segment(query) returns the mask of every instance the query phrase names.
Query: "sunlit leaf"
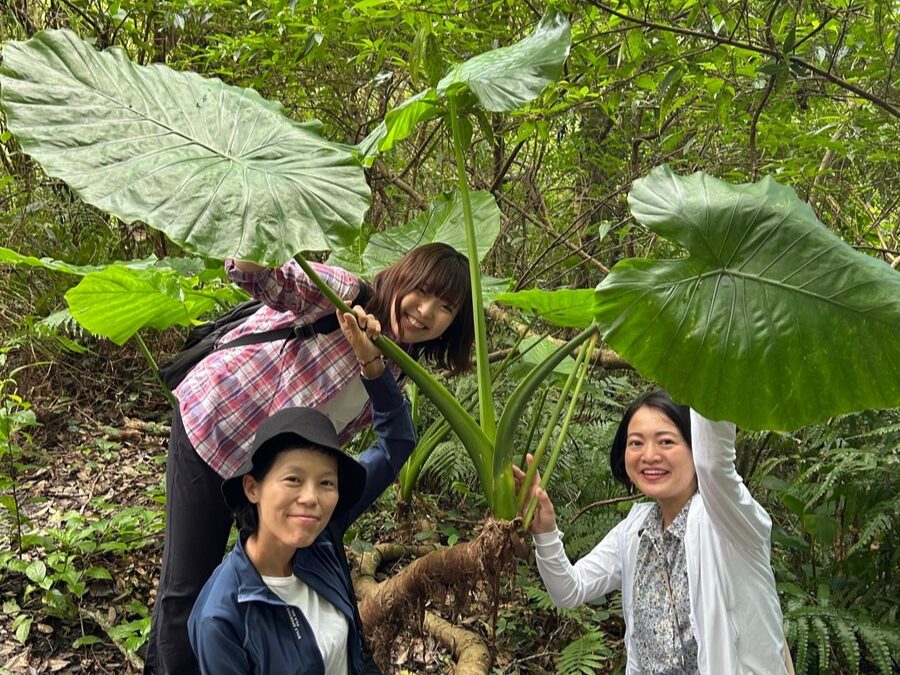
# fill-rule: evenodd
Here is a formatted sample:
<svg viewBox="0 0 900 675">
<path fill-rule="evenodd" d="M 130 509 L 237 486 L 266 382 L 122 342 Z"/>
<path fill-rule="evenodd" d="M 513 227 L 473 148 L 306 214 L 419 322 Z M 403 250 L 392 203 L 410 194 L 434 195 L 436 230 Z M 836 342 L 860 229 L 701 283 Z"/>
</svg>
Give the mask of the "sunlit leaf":
<svg viewBox="0 0 900 675">
<path fill-rule="evenodd" d="M 530 289 L 522 291 L 504 293 L 496 298 L 497 303 L 518 308 L 536 314 L 542 319 L 557 326 L 573 328 L 585 328 L 591 324 L 597 311 L 596 293 L 594 289 L 565 289 L 550 291 L 545 291 L 538 289 Z"/>
<path fill-rule="evenodd" d="M 180 283 L 180 276 L 171 271 L 149 270 L 138 271 L 116 266 L 111 266 L 103 270 L 86 275 L 78 285 L 68 291 L 65 296 L 73 317 L 88 331 L 108 338 L 117 344 L 122 344 L 136 332 L 146 326 L 161 330 L 176 325 L 188 325 L 197 317 L 212 310 L 216 305 L 215 299 L 209 295 L 185 290 Z"/>
</svg>

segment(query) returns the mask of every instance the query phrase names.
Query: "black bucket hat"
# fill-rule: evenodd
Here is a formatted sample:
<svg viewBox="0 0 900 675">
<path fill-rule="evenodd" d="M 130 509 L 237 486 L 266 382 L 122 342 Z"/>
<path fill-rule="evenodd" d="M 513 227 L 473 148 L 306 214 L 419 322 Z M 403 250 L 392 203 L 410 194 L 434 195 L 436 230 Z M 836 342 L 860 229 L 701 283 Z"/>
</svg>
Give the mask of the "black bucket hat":
<svg viewBox="0 0 900 675">
<path fill-rule="evenodd" d="M 233 513 L 248 503 L 243 487 L 243 476 L 255 468 L 254 460 L 264 456 L 266 451 L 276 440 L 280 443 L 296 439 L 297 448 L 301 449 L 310 445 L 320 448 L 336 457 L 338 466 L 338 483 L 339 499 L 332 517 L 339 517 L 348 511 L 359 499 L 365 487 L 366 471 L 357 461 L 342 451 L 334 426 L 327 416 L 311 408 L 293 407 L 280 410 L 264 420 L 256 433 L 248 458 L 233 477 L 224 481 L 221 490 L 226 503 Z"/>
</svg>

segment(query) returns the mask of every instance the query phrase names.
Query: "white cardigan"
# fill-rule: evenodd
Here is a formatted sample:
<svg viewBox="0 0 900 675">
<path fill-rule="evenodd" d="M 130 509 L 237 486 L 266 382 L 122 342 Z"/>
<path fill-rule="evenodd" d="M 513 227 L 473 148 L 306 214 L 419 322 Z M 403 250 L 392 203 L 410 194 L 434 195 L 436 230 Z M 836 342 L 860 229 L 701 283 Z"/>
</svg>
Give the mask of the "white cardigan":
<svg viewBox="0 0 900 675">
<path fill-rule="evenodd" d="M 735 468 L 734 425 L 727 422 L 711 422 L 691 410 L 692 449 L 700 492 L 690 505 L 684 542 L 686 554 L 692 625 L 698 648 L 698 664 L 701 675 L 786 675 L 783 620 L 770 561 L 771 518 L 751 496 Z M 626 517 L 595 548 L 573 566 L 564 552 L 559 531 L 535 535 L 537 567 L 556 606 L 569 608 L 597 600 L 614 590 L 621 590 L 626 626 L 626 649 L 633 654 L 632 634 L 633 610 L 632 594 L 639 539 L 638 532 L 652 504 L 644 503 L 635 505 Z M 643 671 L 629 658 L 625 675 L 638 675 Z"/>
</svg>

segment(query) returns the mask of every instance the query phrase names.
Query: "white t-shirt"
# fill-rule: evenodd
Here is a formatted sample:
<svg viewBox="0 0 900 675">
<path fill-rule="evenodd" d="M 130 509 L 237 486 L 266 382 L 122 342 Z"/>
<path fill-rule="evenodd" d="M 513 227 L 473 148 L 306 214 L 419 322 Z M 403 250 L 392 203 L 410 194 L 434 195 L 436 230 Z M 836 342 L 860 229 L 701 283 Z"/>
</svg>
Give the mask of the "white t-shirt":
<svg viewBox="0 0 900 675">
<path fill-rule="evenodd" d="M 276 577 L 262 576 L 263 582 L 280 598 L 286 603 L 299 608 L 307 620 L 312 630 L 325 665 L 325 675 L 347 675 L 349 669 L 347 644 L 349 629 L 347 618 L 328 601 L 294 575 L 287 577 Z"/>
<path fill-rule="evenodd" d="M 335 428 L 339 435 L 351 422 L 357 418 L 368 401 L 369 397 L 360 377 L 355 377 L 349 383 L 330 399 L 317 407 L 317 411 L 328 416 Z"/>
</svg>

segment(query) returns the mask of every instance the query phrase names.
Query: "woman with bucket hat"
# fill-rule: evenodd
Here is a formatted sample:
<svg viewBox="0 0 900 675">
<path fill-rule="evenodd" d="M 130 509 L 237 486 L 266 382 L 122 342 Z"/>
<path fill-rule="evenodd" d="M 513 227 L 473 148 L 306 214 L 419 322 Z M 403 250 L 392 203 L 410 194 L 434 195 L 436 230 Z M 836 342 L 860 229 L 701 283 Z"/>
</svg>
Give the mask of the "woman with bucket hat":
<svg viewBox="0 0 900 675">
<path fill-rule="evenodd" d="M 231 280 L 264 305 L 238 327 L 220 337 L 215 350 L 191 369 L 174 391 L 178 404 L 174 410 L 166 467 L 166 521 L 162 562 L 146 651 L 144 675 L 198 675 L 199 670 L 188 640 L 187 619 L 203 585 L 224 556 L 233 519 L 218 493 L 223 478 L 232 477 L 247 458 L 247 450 L 263 419 L 276 410 L 291 407 L 311 407 L 329 416 L 344 444 L 371 424 L 371 404 L 358 376 L 359 360 L 381 373 L 380 352 L 369 344 L 366 358 L 359 357 L 338 329 L 286 341 L 269 341 L 218 349 L 243 338 L 292 327 L 303 329 L 314 327 L 334 312 L 334 306 L 293 259 L 279 268 L 263 268 L 245 261 L 227 260 L 224 267 Z M 416 357 L 457 374 L 467 369 L 474 337 L 468 259 L 449 245 L 434 242 L 414 248 L 399 261 L 375 275 L 367 302 L 362 300 L 364 286 L 356 275 L 332 265 L 310 263 L 323 281 L 340 297 L 360 305 L 384 327 L 384 332 Z M 398 367 L 388 364 L 395 377 L 402 377 Z"/>
<path fill-rule="evenodd" d="M 342 547 L 345 529 L 390 485 L 415 446 L 416 439 L 408 407 L 393 377 L 379 360 L 376 373 L 369 370 L 376 364 L 365 365 L 362 380 L 372 403 L 376 443 L 355 459 L 344 453 L 334 426 L 327 416 L 311 408 L 286 407 L 265 419 L 257 430 L 247 461 L 222 486 L 224 501 L 237 518 L 240 532 L 237 544 L 205 584 L 188 621 L 190 641 L 202 673 L 229 674 L 265 673 L 354 674 L 378 672 L 365 649 L 362 628 Z M 353 313 L 340 316 L 341 327 L 363 364 L 374 347 L 360 326 L 377 335 L 378 322 L 358 308 L 359 325 Z"/>
</svg>

